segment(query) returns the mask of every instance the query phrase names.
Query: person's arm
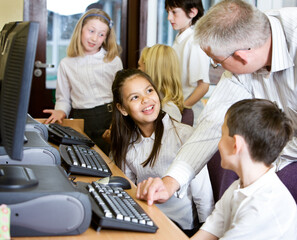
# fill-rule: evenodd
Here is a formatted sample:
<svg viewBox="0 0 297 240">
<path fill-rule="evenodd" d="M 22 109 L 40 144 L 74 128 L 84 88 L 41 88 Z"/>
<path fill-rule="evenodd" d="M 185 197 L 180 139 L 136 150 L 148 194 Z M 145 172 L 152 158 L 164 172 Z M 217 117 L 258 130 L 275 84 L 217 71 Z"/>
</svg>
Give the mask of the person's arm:
<svg viewBox="0 0 297 240">
<path fill-rule="evenodd" d="M 193 134 L 181 148 L 166 174 L 166 176 L 170 176 L 178 182 L 181 188 L 190 182 L 197 173 L 199 173 L 218 149 L 218 145 L 221 135 L 221 127 L 223 123 L 225 114 L 228 108 L 234 103 L 240 100 L 252 98 L 252 93 L 248 91 L 248 88 L 239 81 L 229 72 L 225 72 L 218 84 L 215 88 L 207 104 L 197 119 L 198 124 Z"/>
<path fill-rule="evenodd" d="M 55 110 L 57 110 L 61 111 L 65 113 L 65 118 L 67 118 L 68 117 L 71 110 L 72 105 L 71 100 L 71 86 L 70 79 L 74 78 L 75 75 L 76 77 L 76 72 L 73 72 L 72 67 L 71 69 L 68 65 L 72 64 L 68 60 L 62 59 L 59 65 L 58 70 L 57 77 L 56 96 Z"/>
<path fill-rule="evenodd" d="M 216 240 L 219 238 L 214 235 L 208 232 L 201 229 L 200 229 L 196 234 L 189 239 L 193 240 Z"/>
<path fill-rule="evenodd" d="M 189 84 L 193 87 L 195 87 L 191 94 L 187 98 L 184 102 L 185 106 L 191 107 L 204 97 L 204 95 L 208 92 L 210 80 L 209 79 L 209 73 L 210 59 L 197 43 L 193 41 L 189 41 L 185 49 L 189 51 L 188 59 L 186 59 L 187 65 L 188 84 Z"/>
<path fill-rule="evenodd" d="M 234 188 L 236 189 L 238 185 L 238 180 L 237 182 L 232 184 L 225 192 L 223 196 L 221 198 L 216 204 L 214 209 L 210 215 L 207 218 L 204 223 L 200 228 L 199 231 L 190 239 L 197 240 L 214 240 L 218 239 L 222 236 L 224 235 L 225 227 L 227 223 L 225 221 L 229 218 L 231 210 L 231 203 L 233 196 Z M 228 239 L 232 239 L 234 238 L 230 238 Z"/>
<path fill-rule="evenodd" d="M 104 133 L 102 135 L 103 141 L 104 139 L 107 143 L 111 144 L 111 123 L 109 129 L 106 129 Z"/>
<path fill-rule="evenodd" d="M 197 86 L 189 97 L 184 101 L 184 105 L 187 107 L 191 107 L 203 98 L 204 96 L 208 91 L 209 87 L 209 83 L 208 83 L 203 82 L 203 80 L 199 80 L 197 84 Z"/>
<path fill-rule="evenodd" d="M 179 189 L 179 185 L 177 181 L 173 178 L 166 176 L 168 177 L 160 178 L 149 178 L 138 184 L 136 197 L 139 199 L 143 200 L 147 200 L 148 205 L 152 205 L 154 202 L 161 203 L 165 202 Z"/>
<path fill-rule="evenodd" d="M 62 124 L 62 120 L 66 118 L 67 117 L 69 113 L 71 108 L 70 101 L 70 86 L 67 79 L 66 66 L 67 66 L 64 62 L 64 60 L 62 60 L 59 65 L 58 70 L 57 79 L 56 96 L 56 100 L 55 109 L 45 109 L 44 108 L 43 113 L 51 114 L 49 118 L 45 121 L 45 124 L 53 123 L 57 122 Z"/>
<path fill-rule="evenodd" d="M 61 124 L 63 119 L 67 118 L 66 117 L 66 113 L 65 112 L 61 110 L 46 109 L 42 111 L 44 112 L 42 113 L 47 113 L 52 115 L 45 121 L 45 124 L 53 123 L 57 122 Z"/>
</svg>

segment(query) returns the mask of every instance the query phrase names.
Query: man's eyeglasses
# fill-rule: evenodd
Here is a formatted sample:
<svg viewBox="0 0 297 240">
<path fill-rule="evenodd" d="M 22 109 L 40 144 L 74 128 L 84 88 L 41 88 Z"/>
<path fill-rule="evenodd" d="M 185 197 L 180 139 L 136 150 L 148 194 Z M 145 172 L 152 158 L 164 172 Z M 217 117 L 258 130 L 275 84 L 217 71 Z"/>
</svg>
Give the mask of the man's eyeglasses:
<svg viewBox="0 0 297 240">
<path fill-rule="evenodd" d="M 213 68 L 217 68 L 217 67 L 222 65 L 222 63 L 224 63 L 227 59 L 235 54 L 235 52 L 240 51 L 244 51 L 249 50 L 252 48 L 249 48 L 245 49 L 240 49 L 236 50 L 231 54 L 229 55 L 220 62 L 215 62 L 211 57 L 211 65 Z"/>
</svg>

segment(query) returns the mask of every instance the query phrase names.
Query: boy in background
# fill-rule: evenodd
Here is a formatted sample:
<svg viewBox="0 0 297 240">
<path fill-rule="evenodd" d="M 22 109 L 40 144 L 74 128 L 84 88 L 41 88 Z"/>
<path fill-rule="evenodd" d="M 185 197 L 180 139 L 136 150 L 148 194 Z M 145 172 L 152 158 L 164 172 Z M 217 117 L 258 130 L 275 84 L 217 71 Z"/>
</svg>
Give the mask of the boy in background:
<svg viewBox="0 0 297 240">
<path fill-rule="evenodd" d="M 279 240 L 282 239 L 297 239 L 297 213 L 296 204 L 293 198 L 285 186 L 278 177 L 272 164 L 292 136 L 293 132 L 290 120 L 285 115 L 275 104 L 268 100 L 260 99 L 249 99 L 242 100 L 232 105 L 226 113 L 222 129 L 222 135 L 219 145 L 219 149 L 221 156 L 221 164 L 223 168 L 234 171 L 240 177 L 226 191 L 222 197 L 217 203 L 214 210 L 200 229 L 192 238 L 198 240 L 207 239 L 211 240 L 220 239 L 238 239 L 242 240 L 247 239 L 271 239 Z"/>
<path fill-rule="evenodd" d="M 203 104 L 201 100 L 208 91 L 209 87 L 209 73 L 210 59 L 200 47 L 198 43 L 194 41 L 194 26 L 198 19 L 204 15 L 204 9 L 201 0 L 165 0 L 165 7 L 168 14 L 168 20 L 171 24 L 173 29 L 179 31 L 172 46 L 176 52 L 178 56 L 181 68 L 181 80 L 183 91 L 185 109 L 193 109 L 194 117 L 194 121 L 193 126 L 196 127 L 197 123 L 197 119 L 203 108 Z M 187 110 L 183 112 L 188 112 Z"/>
</svg>

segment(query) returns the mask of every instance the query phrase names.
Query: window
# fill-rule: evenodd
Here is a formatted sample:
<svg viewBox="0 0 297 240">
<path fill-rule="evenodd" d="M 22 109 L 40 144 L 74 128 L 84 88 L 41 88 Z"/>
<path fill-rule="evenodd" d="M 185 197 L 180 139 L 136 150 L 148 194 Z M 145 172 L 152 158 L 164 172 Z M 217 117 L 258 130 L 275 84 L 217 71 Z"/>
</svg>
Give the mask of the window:
<svg viewBox="0 0 297 240">
<path fill-rule="evenodd" d="M 146 45 L 151 46 L 157 43 L 172 45 L 174 39 L 177 32 L 173 30 L 167 19 L 167 13 L 165 9 L 165 0 L 150 0 L 148 2 L 147 9 L 148 13 L 147 20 L 147 40 Z M 285 7 L 297 7 L 297 0 L 267 0 L 263 1 L 253 0 L 245 0 L 248 2 L 255 5 L 262 11 L 266 11 L 270 9 L 275 9 Z M 220 0 L 202 0 L 205 12 L 213 5 Z"/>
</svg>

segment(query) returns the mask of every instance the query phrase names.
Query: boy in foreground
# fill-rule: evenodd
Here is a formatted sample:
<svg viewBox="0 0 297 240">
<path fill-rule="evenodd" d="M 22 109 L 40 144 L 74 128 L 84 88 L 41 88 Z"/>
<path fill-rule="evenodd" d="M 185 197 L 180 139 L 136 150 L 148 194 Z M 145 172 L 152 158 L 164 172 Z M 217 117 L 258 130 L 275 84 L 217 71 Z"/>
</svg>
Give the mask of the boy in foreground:
<svg viewBox="0 0 297 240">
<path fill-rule="evenodd" d="M 272 164 L 292 136 L 292 129 L 290 121 L 280 109 L 275 104 L 270 101 L 261 99 L 250 99 L 237 102 L 230 107 L 225 116 L 224 123 L 222 127 L 222 135 L 219 145 L 219 149 L 221 156 L 221 164 L 223 168 L 233 170 L 240 178 L 232 184 L 217 203 L 214 210 L 201 228 L 192 238 L 197 240 L 206 239 L 214 240 L 217 239 L 250 239 L 256 240 L 271 239 L 297 239 L 297 210 L 295 201 L 285 186 L 278 177 Z"/>
</svg>

